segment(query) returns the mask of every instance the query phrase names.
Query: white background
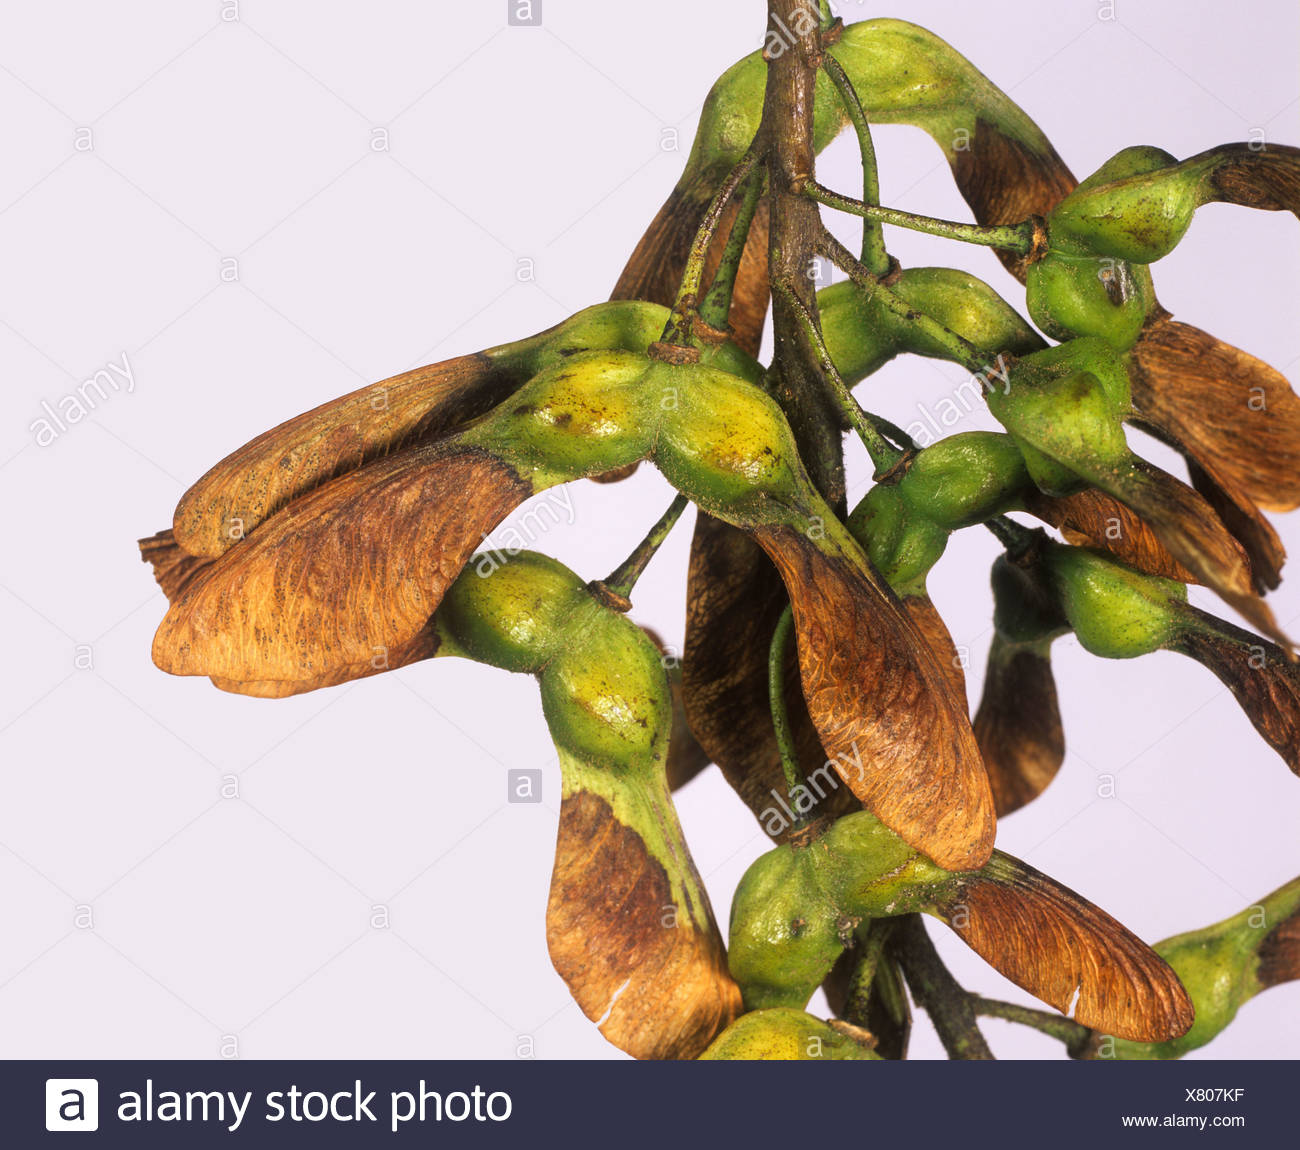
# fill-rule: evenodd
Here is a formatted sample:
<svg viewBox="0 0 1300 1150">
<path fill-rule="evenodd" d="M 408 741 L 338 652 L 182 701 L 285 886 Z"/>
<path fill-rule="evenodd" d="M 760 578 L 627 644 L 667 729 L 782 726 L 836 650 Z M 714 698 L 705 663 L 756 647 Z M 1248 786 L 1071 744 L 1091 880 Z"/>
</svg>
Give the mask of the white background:
<svg viewBox="0 0 1300 1150">
<path fill-rule="evenodd" d="M 153 669 L 148 644 L 165 606 L 133 541 L 167 525 L 181 491 L 220 456 L 282 419 L 373 379 L 536 331 L 607 295 L 627 254 L 676 179 L 711 79 L 761 41 L 762 2 L 545 0 L 541 28 L 507 28 L 507 2 L 244 2 L 170 1 L 6 4 L 0 41 L 0 357 L 0 470 L 6 525 L 0 604 L 5 650 L 0 725 L 0 1055 L 11 1057 L 516 1057 L 618 1057 L 570 1002 L 546 955 L 543 926 L 560 782 L 532 680 L 450 660 L 278 703 L 243 699 Z M 1064 639 L 1055 651 L 1070 756 L 1042 799 L 1004 822 L 998 843 L 1093 898 L 1150 941 L 1232 914 L 1297 873 L 1300 787 L 1206 670 L 1174 655 L 1102 663 Z M 1296 143 L 1300 14 L 1289 2 L 911 3 L 901 13 L 951 40 L 1030 111 L 1081 178 L 1126 144 L 1157 144 L 1181 156 L 1264 129 L 1267 138 Z M 1215 205 L 1201 210 L 1184 244 L 1155 270 L 1164 305 L 1296 376 L 1299 266 L 1295 219 Z M 589 578 L 608 572 L 668 502 L 667 486 L 646 467 L 630 483 L 573 488 L 576 522 L 537 541 Z M 681 792 L 678 806 L 720 918 L 765 836 L 712 770 Z M 957 537 L 930 585 L 970 662 L 975 700 L 989 638 L 991 537 L 977 529 Z M 934 215 L 969 218 L 933 143 L 908 128 L 878 129 L 884 203 Z M 1295 1057 L 1300 985 L 1257 998 L 1206 1055 Z M 962 382 L 956 368 L 913 359 L 892 365 L 861 391 L 871 406 L 905 424 Z M 126 353 L 137 382 L 43 448 L 30 430 L 42 408 Z M 639 587 L 635 615 L 680 645 L 689 521 L 679 527 Z M 978 272 L 1018 303 L 1024 296 L 987 251 L 891 231 L 891 247 L 905 264 L 952 263 Z M 935 936 L 963 982 L 985 993 L 1022 996 L 936 925 Z M 1052 1041 L 991 1021 L 988 1037 L 1003 1056 L 1060 1056 Z M 547 793 L 540 807 L 505 804 L 507 767 L 541 767 Z M 825 183 L 857 193 L 857 154 L 841 139 L 819 170 Z M 1274 598 L 1282 623 L 1300 627 L 1300 593 L 1288 582 Z M 922 1019 L 913 1054 L 941 1053 Z M 518 260 L 535 260 L 536 283 L 517 282 Z M 893 12 L 846 4 L 847 20 Z M 1099 797 L 1099 775 L 1116 776 L 1116 797 Z M 78 645 L 90 647 L 93 669 L 76 669 Z"/>
</svg>

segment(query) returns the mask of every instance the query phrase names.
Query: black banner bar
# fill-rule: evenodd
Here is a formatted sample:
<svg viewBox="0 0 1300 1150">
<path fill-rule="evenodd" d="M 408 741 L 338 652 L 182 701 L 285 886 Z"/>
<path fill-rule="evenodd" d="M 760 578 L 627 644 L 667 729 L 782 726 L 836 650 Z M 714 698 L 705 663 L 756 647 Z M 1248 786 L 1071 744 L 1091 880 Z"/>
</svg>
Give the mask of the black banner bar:
<svg viewBox="0 0 1300 1150">
<path fill-rule="evenodd" d="M 67 1134 L 88 1134 L 87 1146 L 160 1147 L 354 1147 L 391 1144 L 490 1147 L 529 1144 L 682 1150 L 699 1145 L 747 1147 L 833 1145 L 826 1139 L 909 1139 L 908 1143 L 939 1147 L 946 1138 L 984 1146 L 1007 1138 L 1052 1147 L 1147 1144 L 1191 1137 L 1244 1146 L 1295 1144 L 1296 1063 L 1279 1062 L 1076 1063 L 1066 1062 L 932 1063 L 848 1063 L 410 1062 L 90 1061 L 5 1063 L 0 1080 L 0 1146 L 82 1145 Z"/>
</svg>

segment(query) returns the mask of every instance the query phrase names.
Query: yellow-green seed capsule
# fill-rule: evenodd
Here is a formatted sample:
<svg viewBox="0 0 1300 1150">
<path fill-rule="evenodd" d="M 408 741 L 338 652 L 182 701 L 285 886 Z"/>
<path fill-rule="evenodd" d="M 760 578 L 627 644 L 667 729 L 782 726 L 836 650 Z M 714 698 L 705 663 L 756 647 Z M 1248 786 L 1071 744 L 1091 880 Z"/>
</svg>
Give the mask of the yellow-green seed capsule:
<svg viewBox="0 0 1300 1150">
<path fill-rule="evenodd" d="M 896 486 L 907 504 L 947 530 L 954 530 L 979 523 L 1014 506 L 1029 480 L 1020 451 L 1010 436 L 993 432 L 975 431 L 951 435 L 919 452 Z"/>
<path fill-rule="evenodd" d="M 1231 1023 L 1242 1005 L 1264 989 L 1300 975 L 1300 930 L 1283 937 L 1300 912 L 1300 879 L 1295 879 L 1247 909 L 1207 928 L 1178 935 L 1156 945 L 1155 950 L 1172 966 L 1193 1000 L 1196 1020 L 1184 1036 L 1162 1043 L 1139 1043 L 1097 1034 L 1086 1056 L 1101 1059 L 1175 1059 L 1206 1045 Z"/>
<path fill-rule="evenodd" d="M 728 963 L 749 1010 L 777 1007 L 802 1008 L 827 975 L 852 934 L 852 924 L 842 923 L 839 911 L 822 889 L 813 852 L 822 850 L 815 843 L 810 847 L 783 845 L 763 855 L 749 868 L 736 889 L 732 905 Z"/>
<path fill-rule="evenodd" d="M 1028 310 L 1035 323 L 1052 338 L 1065 341 L 1079 336 L 1098 336 L 1118 351 L 1129 350 L 1138 339 L 1155 299 L 1148 268 L 1109 257 L 1077 256 L 1051 250 L 1027 268 L 1026 299 Z"/>
<path fill-rule="evenodd" d="M 871 1047 L 871 1036 L 864 1031 L 841 1022 L 825 1022 L 801 1010 L 789 1008 L 774 1008 L 751 1012 L 739 1018 L 699 1057 L 704 1060 L 880 1060 Z"/>
<path fill-rule="evenodd" d="M 1024 357 L 1011 366 L 1007 387 L 990 389 L 987 398 L 990 411 L 1020 443 L 1028 470 L 1036 485 L 1048 495 L 1067 495 L 1083 486 L 1082 480 L 1102 471 L 1117 471 L 1126 468 L 1131 457 L 1122 422 L 1131 405 L 1127 372 L 1119 355 L 1100 338 L 1079 339 Z"/>
<path fill-rule="evenodd" d="M 950 532 L 912 506 L 897 486 L 878 484 L 856 505 L 846 524 L 883 577 L 899 595 L 923 592 L 926 576 L 945 551 Z"/>
<path fill-rule="evenodd" d="M 1104 256 L 1146 265 L 1168 253 L 1185 234 L 1199 201 L 1197 179 L 1189 173 L 1180 179 L 1176 158 L 1160 149 L 1139 146 L 1122 150 L 1055 207 L 1047 220 L 1049 244 L 1057 250 Z"/>
<path fill-rule="evenodd" d="M 1142 575 L 1095 552 L 1086 549 L 1049 543 L 1044 548 L 1042 561 L 1067 619 L 1087 651 L 1105 658 L 1129 658 L 1151 653 L 1165 646 L 1178 630 L 1181 618 L 1177 605 L 1185 599 L 1186 587 L 1171 580 Z"/>
</svg>

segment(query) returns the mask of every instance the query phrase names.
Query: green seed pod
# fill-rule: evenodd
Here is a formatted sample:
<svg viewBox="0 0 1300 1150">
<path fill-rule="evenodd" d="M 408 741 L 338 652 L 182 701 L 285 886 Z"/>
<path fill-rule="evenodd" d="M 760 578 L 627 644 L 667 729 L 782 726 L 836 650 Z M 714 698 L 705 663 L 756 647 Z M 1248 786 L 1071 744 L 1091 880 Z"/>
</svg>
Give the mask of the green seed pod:
<svg viewBox="0 0 1300 1150">
<path fill-rule="evenodd" d="M 1075 191 L 1085 193 L 1113 182 L 1161 171 L 1176 164 L 1177 160 L 1172 154 L 1158 147 L 1147 145 L 1134 145 L 1122 149 L 1102 164 L 1096 171 L 1080 182 Z"/>
<path fill-rule="evenodd" d="M 995 386 L 986 394 L 990 411 L 1020 443 L 1028 471 L 1039 489 L 1050 495 L 1069 495 L 1098 473 L 1127 470 L 1131 456 L 1124 433 L 1123 418 L 1130 406 L 1128 379 L 1122 360 L 1102 339 L 1084 337 L 1025 357 L 1013 363 L 1005 387 Z"/>
<path fill-rule="evenodd" d="M 1140 574 L 1087 549 L 1047 543 L 1042 554 L 1042 562 L 1051 579 L 1065 615 L 1086 650 L 1105 658 L 1131 658 L 1163 648 L 1178 630 L 1180 615 L 1176 605 L 1185 599 L 1186 587 L 1171 580 Z"/>
<path fill-rule="evenodd" d="M 658 416 L 654 393 L 654 378 L 664 368 L 640 353 L 616 352 L 579 352 L 537 375 L 503 404 L 460 436 L 460 443 L 489 450 L 519 470 L 532 473 L 535 488 L 610 471 L 643 459 L 649 450 Z"/>
<path fill-rule="evenodd" d="M 700 1060 L 880 1060 L 871 1045 L 874 1040 L 867 1032 L 840 1021 L 825 1022 L 801 1010 L 788 1008 L 773 1008 L 749 1013 L 737 1020 L 700 1056 Z"/>
<path fill-rule="evenodd" d="M 731 967 L 746 998 L 774 1005 L 802 1006 L 867 919 L 923 912 L 951 926 L 963 941 L 1013 981 L 1064 1011 L 1077 999 L 1076 1016 L 1088 1026 L 1105 1025 L 1139 1041 L 1163 1041 L 1185 1032 L 1191 1021 L 1191 1005 L 1169 966 L 1110 916 L 1034 869 L 999 851 L 979 870 L 952 872 L 939 867 L 902 841 L 866 810 L 843 817 L 805 847 L 782 846 L 759 859 L 741 883 L 731 918 Z"/>
<path fill-rule="evenodd" d="M 852 933 L 852 925 L 840 923 L 840 911 L 823 893 L 813 852 L 819 847 L 786 844 L 764 854 L 746 871 L 733 897 L 729 937 L 728 965 L 742 992 L 747 1011 L 780 1006 L 801 1009 L 828 974 Z"/>
<path fill-rule="evenodd" d="M 1014 309 L 985 282 L 964 272 L 948 268 L 905 268 L 890 289 L 904 301 L 926 313 L 991 357 L 1000 353 L 1023 355 L 1043 348 L 1043 341 Z M 900 353 L 909 352 L 934 358 L 949 358 L 949 350 L 898 316 L 871 293 L 847 280 L 819 291 L 818 305 L 827 347 L 843 378 L 850 384 L 858 383 Z"/>
<path fill-rule="evenodd" d="M 1019 505 L 1021 493 L 1030 484 L 1022 452 L 1011 436 L 989 432 L 968 432 L 950 436 L 916 453 L 896 482 L 882 482 L 873 487 L 851 512 L 846 525 L 894 591 L 902 597 L 924 595 L 926 576 L 944 552 L 951 531 L 980 522 Z"/>
<path fill-rule="evenodd" d="M 1168 173 L 1176 168 L 1176 158 L 1160 149 L 1140 146 L 1122 150 L 1060 202 L 1047 218 L 1049 245 L 1058 250 L 1107 256 L 1143 264 L 1149 263 L 1171 250 L 1186 231 L 1196 207 L 1195 188 L 1190 182 L 1151 177 L 1157 173 Z"/>
<path fill-rule="evenodd" d="M 467 567 L 450 587 L 435 618 L 439 655 L 461 655 L 538 677 L 544 713 L 557 750 L 562 777 L 560 825 L 547 916 L 547 941 L 553 962 L 583 1010 L 615 1045 L 640 1058 L 696 1057 L 740 1010 L 740 992 L 727 971 L 721 937 L 672 804 L 665 769 L 673 716 L 670 689 L 658 648 L 643 629 L 604 603 L 571 571 L 547 557 L 525 553 L 481 571 Z"/>
<path fill-rule="evenodd" d="M 576 756 L 591 760 L 617 762 L 655 762 L 662 771 L 672 716 L 671 698 L 666 688 L 666 677 L 659 652 L 638 628 L 616 628 L 610 625 L 610 611 L 592 599 L 565 627 L 565 648 L 554 655 L 541 677 L 543 711 L 557 746 Z"/>
<path fill-rule="evenodd" d="M 850 531 L 889 585 L 899 595 L 924 594 L 926 576 L 945 551 L 950 532 L 916 509 L 904 496 L 899 486 L 876 484 L 855 508 L 846 523 Z"/>
<path fill-rule="evenodd" d="M 830 893 L 841 910 L 856 918 L 867 919 L 931 910 L 930 887 L 951 877 L 951 872 L 942 869 L 911 848 L 866 811 L 838 819 L 825 834 L 819 849 L 811 848 L 821 886 Z"/>
<path fill-rule="evenodd" d="M 1261 991 L 1300 976 L 1300 879 L 1295 879 L 1238 914 L 1203 929 L 1176 936 L 1156 945 L 1155 950 L 1172 966 L 1190 995 L 1195 1007 L 1195 1022 L 1185 1035 L 1159 1044 L 1136 1043 L 1102 1034 L 1095 1035 L 1084 1057 L 1099 1059 L 1175 1059 L 1206 1045 L 1231 1023 L 1242 1005 Z"/>
<path fill-rule="evenodd" d="M 891 289 L 897 296 L 959 335 L 987 355 L 1024 355 L 1044 348 L 1042 339 L 1014 308 L 983 280 L 955 268 L 906 268 Z M 947 358 L 949 353 L 945 345 L 934 341 L 927 332 L 891 313 L 903 350 L 935 358 Z"/>
<path fill-rule="evenodd" d="M 769 396 L 734 375 L 700 366 L 664 367 L 654 377 L 661 421 L 654 461 L 670 482 L 704 510 L 733 522 L 759 523 L 780 521 L 791 506 L 808 508 L 819 501 L 806 478 L 795 441 L 782 411 Z"/>
<path fill-rule="evenodd" d="M 1210 149 L 1179 163 L 1156 149 L 1128 149 L 1056 206 L 1048 218 L 1049 242 L 1054 248 L 1111 257 L 1144 264 L 1154 262 L 1170 252 L 1183 237 L 1197 208 L 1205 203 L 1219 201 L 1266 210 L 1288 210 L 1300 216 L 1300 150 L 1276 145 L 1261 149 L 1245 144 L 1230 144 Z"/>
<path fill-rule="evenodd" d="M 490 562 L 475 563 L 449 588 L 435 617 L 443 643 L 440 654 L 453 654 L 516 673 L 535 673 L 551 659 L 566 623 L 573 612 L 590 601 L 590 595 L 568 567 L 545 555 L 523 551 L 502 565 L 490 558 Z"/>
<path fill-rule="evenodd" d="M 949 436 L 917 453 L 896 487 L 907 504 L 949 531 L 980 523 L 1017 505 L 1019 493 L 1030 483 L 1021 453 L 1010 436 L 993 432 L 975 431 Z"/>
<path fill-rule="evenodd" d="M 1105 257 L 1075 256 L 1051 250 L 1027 268 L 1026 303 L 1033 321 L 1053 339 L 1067 340 L 1080 336 L 1098 336 L 1118 351 L 1126 351 L 1136 343 L 1155 301 L 1149 270 L 1143 266 L 1133 266 L 1124 261 Z"/>
</svg>

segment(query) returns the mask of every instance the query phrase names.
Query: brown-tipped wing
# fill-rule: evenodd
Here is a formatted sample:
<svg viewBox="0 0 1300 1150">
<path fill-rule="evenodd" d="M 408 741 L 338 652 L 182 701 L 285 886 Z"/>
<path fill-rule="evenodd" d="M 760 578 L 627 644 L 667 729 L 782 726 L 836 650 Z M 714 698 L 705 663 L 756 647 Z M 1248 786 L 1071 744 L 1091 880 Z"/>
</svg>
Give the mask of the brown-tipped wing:
<svg viewBox="0 0 1300 1150">
<path fill-rule="evenodd" d="M 1109 494 L 1096 488 L 1089 488 L 1076 494 L 1064 497 L 1050 497 L 1033 489 L 1026 495 L 1026 509 L 1036 517 L 1061 531 L 1064 538 L 1071 544 L 1105 550 L 1137 571 L 1183 582 L 1198 582 L 1197 576 L 1172 556 L 1151 527 L 1134 511 Z"/>
<path fill-rule="evenodd" d="M 1300 775 L 1300 664 L 1290 661 L 1281 649 L 1244 630 L 1199 609 L 1187 607 L 1188 623 L 1171 644 L 1174 649 L 1200 662 L 1224 683 L 1264 740 L 1283 758 L 1294 773 Z"/>
<path fill-rule="evenodd" d="M 381 381 L 328 402 L 263 433 L 216 464 L 183 495 L 174 515 L 175 540 L 191 555 L 214 557 L 228 550 L 289 501 L 350 470 L 395 451 L 421 437 L 435 437 L 493 408 L 521 381 L 496 367 L 489 357 L 479 354 L 456 358 Z"/>
<path fill-rule="evenodd" d="M 1038 796 L 1054 780 L 1064 760 L 1065 742 L 1054 678 L 1047 648 L 1011 645 L 995 634 L 990 651 L 982 694 L 973 727 L 988 775 L 998 817 L 1019 809 Z"/>
<path fill-rule="evenodd" d="M 1199 461 L 1260 507 L 1271 510 L 1291 510 L 1300 505 L 1300 401 L 1284 376 L 1263 361 L 1195 327 L 1162 316 L 1146 326 L 1131 355 L 1133 402 L 1141 416 L 1169 433 Z"/>
<path fill-rule="evenodd" d="M 701 512 L 693 539 L 688 580 L 688 614 L 683 669 L 683 700 L 688 720 L 701 745 L 739 796 L 760 820 L 778 796 L 785 796 L 787 787 L 774 732 L 768 685 L 769 653 L 774 628 L 789 600 L 780 575 L 759 546 L 744 533 Z M 798 684 L 797 667 L 793 645 L 786 670 L 786 706 L 800 762 L 808 770 L 816 770 L 826 760 Z M 858 806 L 846 790 L 828 795 L 825 814 L 843 813 Z"/>
<path fill-rule="evenodd" d="M 409 655 L 445 592 L 488 531 L 533 491 L 510 467 L 483 451 L 435 444 L 411 448 L 352 471 L 299 498 L 191 581 L 174 600 L 155 637 L 153 651 L 157 666 L 174 674 L 205 674 L 221 681 L 325 685 L 385 669 Z"/>
<path fill-rule="evenodd" d="M 895 833 L 947 870 L 967 870 L 982 866 L 992 850 L 996 822 L 989 784 L 967 714 L 965 695 L 957 698 L 925 639 L 860 553 L 816 543 L 794 529 L 764 529 L 755 536 L 777 565 L 792 598 L 804 695 L 824 747 L 857 798 Z"/>
<path fill-rule="evenodd" d="M 1173 970 L 1150 948 L 1107 913 L 1034 868 L 999 852 L 978 875 L 962 876 L 936 905 L 937 912 L 973 950 L 1015 983 L 1090 1028 L 1136 1041 L 1163 1042 L 1186 1032 L 1193 1020 L 1192 1002 Z"/>
<path fill-rule="evenodd" d="M 640 1059 L 694 1058 L 741 1012 L 741 993 L 727 970 L 725 950 L 708 908 L 703 886 L 688 856 L 680 860 L 678 883 L 689 899 L 704 902 L 706 925 L 702 930 L 691 905 L 682 906 L 666 868 L 647 850 L 646 841 L 635 827 L 622 822 L 606 798 L 578 789 L 563 798 L 558 841 L 547 912 L 547 940 L 553 963 L 583 1011 L 614 1045 Z M 666 815 L 676 824 L 665 796 Z"/>
</svg>

